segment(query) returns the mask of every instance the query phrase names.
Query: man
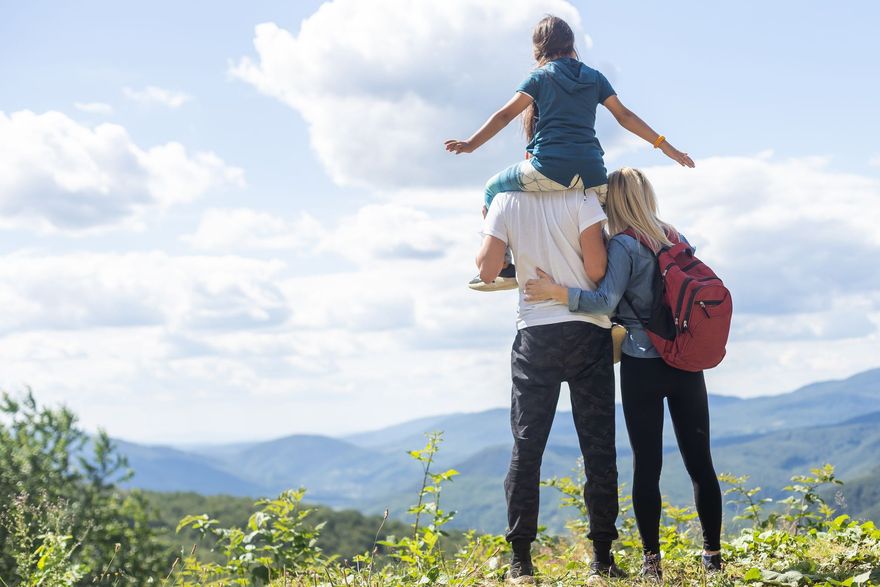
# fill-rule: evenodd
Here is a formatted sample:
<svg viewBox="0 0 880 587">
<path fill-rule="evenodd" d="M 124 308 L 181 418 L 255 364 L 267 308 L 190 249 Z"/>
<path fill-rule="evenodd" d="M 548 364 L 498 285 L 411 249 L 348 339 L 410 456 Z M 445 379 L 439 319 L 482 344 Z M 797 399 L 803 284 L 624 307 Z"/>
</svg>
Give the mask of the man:
<svg viewBox="0 0 880 587">
<path fill-rule="evenodd" d="M 486 215 L 483 228 L 484 239 L 476 260 L 483 282 L 492 283 L 505 265 L 505 246 L 509 246 L 515 259 L 520 292 L 516 337 L 511 354 L 512 388 L 511 424 L 514 440 L 511 462 L 505 482 L 508 511 L 507 541 L 511 543 L 513 554 L 508 580 L 514 583 L 532 582 L 534 573 L 530 555 L 530 545 L 536 539 L 539 501 L 540 465 L 556 409 L 561 382 L 569 384 L 574 421 L 583 457 L 587 481 L 584 488 L 594 552 L 590 575 L 595 585 L 604 576 L 626 576 L 614 563 L 610 550 L 617 533 L 615 525 L 618 512 L 615 436 L 614 380 L 609 317 L 570 312 L 567 306 L 552 301 L 526 302 L 522 287 L 541 268 L 557 282 L 592 290 L 604 275 L 607 260 L 601 225 L 606 217 L 593 190 L 570 190 L 562 192 L 508 192 L 497 195 Z"/>
</svg>

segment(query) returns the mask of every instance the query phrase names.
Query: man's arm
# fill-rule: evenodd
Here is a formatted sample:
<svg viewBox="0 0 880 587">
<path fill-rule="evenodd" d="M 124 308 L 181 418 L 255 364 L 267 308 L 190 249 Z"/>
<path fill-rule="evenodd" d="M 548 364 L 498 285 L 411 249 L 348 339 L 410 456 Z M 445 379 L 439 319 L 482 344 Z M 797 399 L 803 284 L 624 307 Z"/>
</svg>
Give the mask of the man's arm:
<svg viewBox="0 0 880 587">
<path fill-rule="evenodd" d="M 601 222 L 596 222 L 585 229 L 580 235 L 580 243 L 582 252 L 584 268 L 588 277 L 594 284 L 598 284 L 605 275 L 607 264 L 607 254 L 603 234 Z"/>
<path fill-rule="evenodd" d="M 501 240 L 493 236 L 486 235 L 476 258 L 476 264 L 479 270 L 481 280 L 485 283 L 491 283 L 497 278 L 504 265 L 506 244 Z"/>
</svg>

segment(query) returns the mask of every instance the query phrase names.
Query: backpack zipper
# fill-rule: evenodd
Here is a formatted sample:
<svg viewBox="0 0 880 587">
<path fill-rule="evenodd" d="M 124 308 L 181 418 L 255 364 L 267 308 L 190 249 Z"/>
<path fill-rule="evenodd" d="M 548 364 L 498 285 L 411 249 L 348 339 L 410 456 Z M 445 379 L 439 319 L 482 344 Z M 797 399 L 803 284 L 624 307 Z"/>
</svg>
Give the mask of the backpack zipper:
<svg viewBox="0 0 880 587">
<path fill-rule="evenodd" d="M 711 317 L 708 311 L 707 306 L 716 306 L 721 304 L 724 300 L 706 300 L 704 301 L 702 300 L 698 302 L 701 308 L 705 314 L 707 318 L 711 318 Z"/>
<path fill-rule="evenodd" d="M 704 286 L 697 286 L 691 293 L 686 310 L 686 314 L 684 320 L 682 324 L 682 330 L 687 330 L 688 321 L 689 321 L 694 302 L 696 295 Z M 683 312 L 686 308 L 682 308 Z"/>
<path fill-rule="evenodd" d="M 687 325 L 690 319 L 691 313 L 693 306 L 693 302 L 697 292 L 705 286 L 698 286 L 692 293 L 687 310 L 687 314 L 683 323 L 683 330 L 687 329 Z M 711 318 L 708 312 L 707 306 L 715 306 L 720 305 L 723 301 L 723 299 L 719 300 L 700 300 L 698 303 L 708 318 Z"/>
<path fill-rule="evenodd" d="M 679 298 L 677 302 L 677 309 L 674 315 L 675 319 L 674 320 L 675 325 L 678 327 L 680 315 L 681 317 L 682 306 L 687 289 L 687 286 L 695 279 L 688 277 L 690 278 L 686 278 L 682 285 L 680 292 Z"/>
</svg>

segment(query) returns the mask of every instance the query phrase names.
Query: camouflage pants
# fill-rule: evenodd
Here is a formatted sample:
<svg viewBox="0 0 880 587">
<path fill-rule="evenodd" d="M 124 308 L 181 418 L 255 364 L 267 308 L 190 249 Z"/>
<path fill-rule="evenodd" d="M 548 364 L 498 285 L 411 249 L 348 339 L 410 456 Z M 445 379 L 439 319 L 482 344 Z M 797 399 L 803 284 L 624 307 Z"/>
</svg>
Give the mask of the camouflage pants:
<svg viewBox="0 0 880 587">
<path fill-rule="evenodd" d="M 588 323 L 573 321 L 532 327 L 520 330 L 514 342 L 511 357 L 512 381 L 511 425 L 514 441 L 511 461 L 505 483 L 508 514 L 507 541 L 534 541 L 537 531 L 541 462 L 556 410 L 561 382 L 567 381 L 570 389 L 574 422 L 585 464 L 586 480 L 584 495 L 589 514 L 590 530 L 589 537 L 592 541 L 609 543 L 618 537 L 615 524 L 618 513 L 617 475 L 615 441 L 614 379 L 610 330 Z"/>
</svg>

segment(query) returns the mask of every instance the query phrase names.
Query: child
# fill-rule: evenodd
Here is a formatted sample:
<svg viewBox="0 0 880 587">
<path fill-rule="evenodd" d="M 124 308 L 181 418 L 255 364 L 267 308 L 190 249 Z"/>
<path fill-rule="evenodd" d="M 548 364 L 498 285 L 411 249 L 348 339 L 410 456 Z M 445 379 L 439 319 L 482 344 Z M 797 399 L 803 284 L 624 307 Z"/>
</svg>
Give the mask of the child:
<svg viewBox="0 0 880 587">
<path fill-rule="evenodd" d="M 487 120 L 482 127 L 467 140 L 446 140 L 445 149 L 456 154 L 472 152 L 489 140 L 521 113 L 525 112 L 523 124 L 528 141 L 527 159 L 501 171 L 486 184 L 484 214 L 496 194 L 505 191 L 555 191 L 569 189 L 592 190 L 603 203 L 607 180 L 602 149 L 595 132 L 596 107 L 600 103 L 609 109 L 621 126 L 643 139 L 683 166 L 694 167 L 694 163 L 688 155 L 678 150 L 622 104 L 607 79 L 599 72 L 578 61 L 572 30 L 566 22 L 554 16 L 545 16 L 535 27 L 532 38 L 537 67 L 517 89 L 513 98 Z M 514 265 L 510 262 L 493 283 L 485 284 L 477 277 L 469 283 L 469 287 L 483 292 L 517 288 Z"/>
</svg>

